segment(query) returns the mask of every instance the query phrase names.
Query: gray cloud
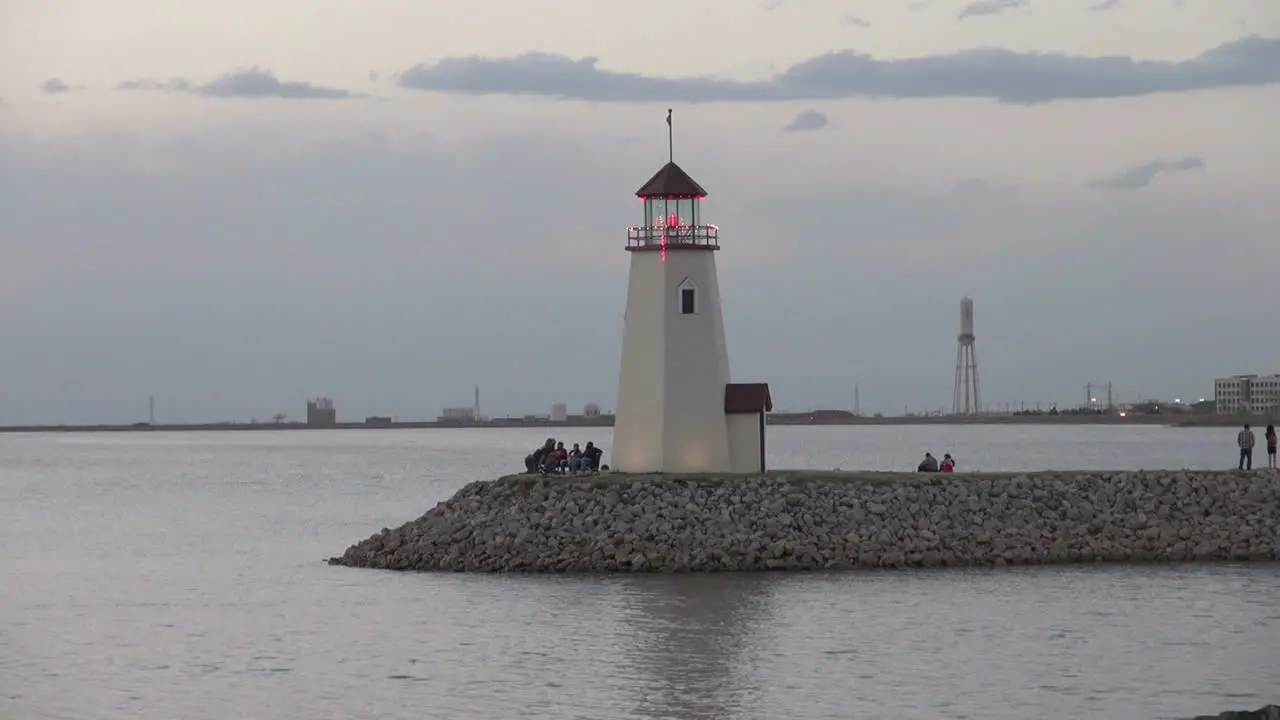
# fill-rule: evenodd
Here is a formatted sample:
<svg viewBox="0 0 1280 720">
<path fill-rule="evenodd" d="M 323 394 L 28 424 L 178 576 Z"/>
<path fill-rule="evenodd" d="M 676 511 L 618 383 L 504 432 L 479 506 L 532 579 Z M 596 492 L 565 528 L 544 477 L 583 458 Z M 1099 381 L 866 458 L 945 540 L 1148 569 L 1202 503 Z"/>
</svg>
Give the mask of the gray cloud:
<svg viewBox="0 0 1280 720">
<path fill-rule="evenodd" d="M 982 178 L 968 178 L 957 184 L 952 191 L 952 197 L 959 199 L 973 201 L 990 201 L 1010 199 L 1017 195 L 1018 189 L 1015 187 L 996 184 Z"/>
<path fill-rule="evenodd" d="M 956 17 L 961 20 L 972 17 L 979 17 L 997 15 L 1007 11 L 1026 7 L 1029 0 L 977 0 L 963 7 Z"/>
<path fill-rule="evenodd" d="M 1204 162 L 1198 157 L 1184 157 L 1176 160 L 1156 160 L 1127 170 L 1118 174 L 1093 181 L 1088 185 L 1097 189 L 1120 190 L 1128 190 L 1144 188 L 1148 186 L 1159 176 L 1163 174 L 1200 170 L 1204 168 Z"/>
<path fill-rule="evenodd" d="M 70 92 L 74 89 L 60 78 L 50 78 L 42 84 L 42 91 L 48 94 L 61 94 Z"/>
<path fill-rule="evenodd" d="M 270 71 L 255 66 L 248 69 L 229 73 L 204 84 L 196 84 L 186 79 L 178 78 L 165 81 L 145 80 L 128 81 L 120 84 L 117 88 L 128 90 L 156 90 L 168 92 L 186 92 L 214 98 L 247 98 L 251 99 L 268 98 L 295 99 L 343 99 L 357 96 L 348 90 L 314 85 L 309 82 L 280 80 Z"/>
<path fill-rule="evenodd" d="M 869 21 L 857 16 L 850 14 L 845 14 L 841 16 L 841 24 L 848 27 L 855 27 L 865 29 L 871 27 L 872 23 Z"/>
<path fill-rule="evenodd" d="M 1124 0 L 1102 0 L 1089 8 L 1092 11 L 1104 11 L 1116 8 L 1123 4 Z"/>
<path fill-rule="evenodd" d="M 763 0 L 760 7 L 766 11 L 775 10 L 783 6 L 786 2 L 786 0 Z"/>
<path fill-rule="evenodd" d="M 594 56 L 576 60 L 562 55 L 531 53 L 505 58 L 451 57 L 432 64 L 418 64 L 399 75 L 401 87 L 447 93 L 529 95 L 602 102 L 764 102 L 870 97 L 924 98 L 977 97 L 1029 104 L 1068 99 L 1132 97 L 1160 93 L 1280 83 L 1280 39 L 1250 36 L 1209 49 L 1193 59 L 1174 62 L 1138 60 L 1128 56 L 1076 56 L 1057 53 L 1028 53 L 992 48 L 905 59 L 882 60 L 850 51 L 835 52 L 800 62 L 768 80 L 746 82 L 708 77 L 666 78 L 600 69 Z"/>
<path fill-rule="evenodd" d="M 798 114 L 786 125 L 784 129 L 789 132 L 815 131 L 824 128 L 828 125 L 829 118 L 825 113 L 811 109 L 802 111 Z"/>
<path fill-rule="evenodd" d="M 117 85 L 117 89 L 124 90 L 156 90 L 170 92 L 191 92 L 196 89 L 189 81 L 178 78 L 162 81 L 148 79 L 125 81 Z"/>
</svg>

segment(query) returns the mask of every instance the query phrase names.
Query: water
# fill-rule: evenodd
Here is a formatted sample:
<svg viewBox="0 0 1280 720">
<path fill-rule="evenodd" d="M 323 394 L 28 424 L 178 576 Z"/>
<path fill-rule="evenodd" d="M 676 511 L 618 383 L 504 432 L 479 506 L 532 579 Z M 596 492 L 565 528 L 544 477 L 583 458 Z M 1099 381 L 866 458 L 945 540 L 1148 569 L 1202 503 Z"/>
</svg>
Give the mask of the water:
<svg viewBox="0 0 1280 720">
<path fill-rule="evenodd" d="M 1273 565 L 1015 569 L 976 571 L 685 577 L 508 577 L 401 574 L 328 567 L 319 560 L 380 529 L 413 518 L 467 481 L 501 474 L 544 437 L 546 430 L 366 431 L 0 436 L 0 718 L 192 720 L 592 718 L 1016 718 L 1031 717 L 1169 718 L 1260 705 L 1280 699 L 1280 569 Z M 1233 430 L 1023 426 L 977 427 L 771 428 L 772 463 L 814 467 L 909 467 L 926 447 L 990 469 L 1220 466 L 1234 461 Z M 608 429 L 564 433 L 608 445 Z"/>
</svg>

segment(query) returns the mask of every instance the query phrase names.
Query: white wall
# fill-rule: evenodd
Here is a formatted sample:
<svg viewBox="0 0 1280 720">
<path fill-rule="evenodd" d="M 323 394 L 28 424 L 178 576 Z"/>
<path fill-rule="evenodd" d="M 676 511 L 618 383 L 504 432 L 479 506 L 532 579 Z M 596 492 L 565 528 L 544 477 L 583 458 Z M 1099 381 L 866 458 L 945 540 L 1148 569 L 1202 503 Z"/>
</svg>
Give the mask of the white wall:
<svg viewBox="0 0 1280 720">
<path fill-rule="evenodd" d="M 727 423 L 731 456 L 732 472 L 753 473 L 761 471 L 761 448 L 760 413 L 736 413 L 727 415 Z"/>
<path fill-rule="evenodd" d="M 668 249 L 665 263 L 659 251 L 632 251 L 613 449 L 614 467 L 625 472 L 656 472 L 730 471 L 731 467 L 724 407 L 724 389 L 730 378 L 714 250 Z M 680 315 L 679 288 L 687 278 L 697 287 L 697 313 Z"/>
<path fill-rule="evenodd" d="M 662 296 L 654 290 L 665 285 L 665 272 L 657 253 L 646 251 L 631 252 L 627 301 L 623 319 L 624 327 L 618 396 L 616 409 L 612 452 L 613 468 L 626 472 L 647 472 L 662 469 L 662 430 L 665 359 L 665 319 L 666 305 Z"/>
</svg>

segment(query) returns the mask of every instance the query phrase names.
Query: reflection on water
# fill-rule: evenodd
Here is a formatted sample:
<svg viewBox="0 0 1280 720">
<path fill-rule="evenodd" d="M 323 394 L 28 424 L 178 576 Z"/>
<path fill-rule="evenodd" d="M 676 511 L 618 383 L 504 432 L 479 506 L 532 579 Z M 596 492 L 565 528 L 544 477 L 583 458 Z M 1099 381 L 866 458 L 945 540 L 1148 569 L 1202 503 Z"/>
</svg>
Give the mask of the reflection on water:
<svg viewBox="0 0 1280 720">
<path fill-rule="evenodd" d="M 629 578 L 624 583 L 622 620 L 631 630 L 633 639 L 626 650 L 628 666 L 644 677 L 636 677 L 629 691 L 637 696 L 635 706 L 638 716 L 648 718 L 686 718 L 690 720 L 711 720 L 738 716 L 753 701 L 751 682 L 745 671 L 746 640 L 769 621 L 770 586 L 762 576 L 719 575 L 659 576 Z"/>
</svg>

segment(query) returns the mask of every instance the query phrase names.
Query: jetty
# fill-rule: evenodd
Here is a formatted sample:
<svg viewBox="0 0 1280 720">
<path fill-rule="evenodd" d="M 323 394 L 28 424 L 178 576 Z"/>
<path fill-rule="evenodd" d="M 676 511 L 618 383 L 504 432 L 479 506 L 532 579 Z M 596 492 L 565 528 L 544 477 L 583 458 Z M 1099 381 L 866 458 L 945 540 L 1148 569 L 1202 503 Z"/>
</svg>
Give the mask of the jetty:
<svg viewBox="0 0 1280 720">
<path fill-rule="evenodd" d="M 974 474 L 775 471 L 757 474 L 685 474 L 564 476 L 516 475 L 468 484 L 417 519 L 362 540 L 329 561 L 331 565 L 407 571 L 528 572 L 676 572 L 925 568 L 1090 563 L 1280 561 L 1280 473 L 1270 470 L 1216 472 L 1155 470 L 1132 472 L 1063 472 Z"/>
</svg>

